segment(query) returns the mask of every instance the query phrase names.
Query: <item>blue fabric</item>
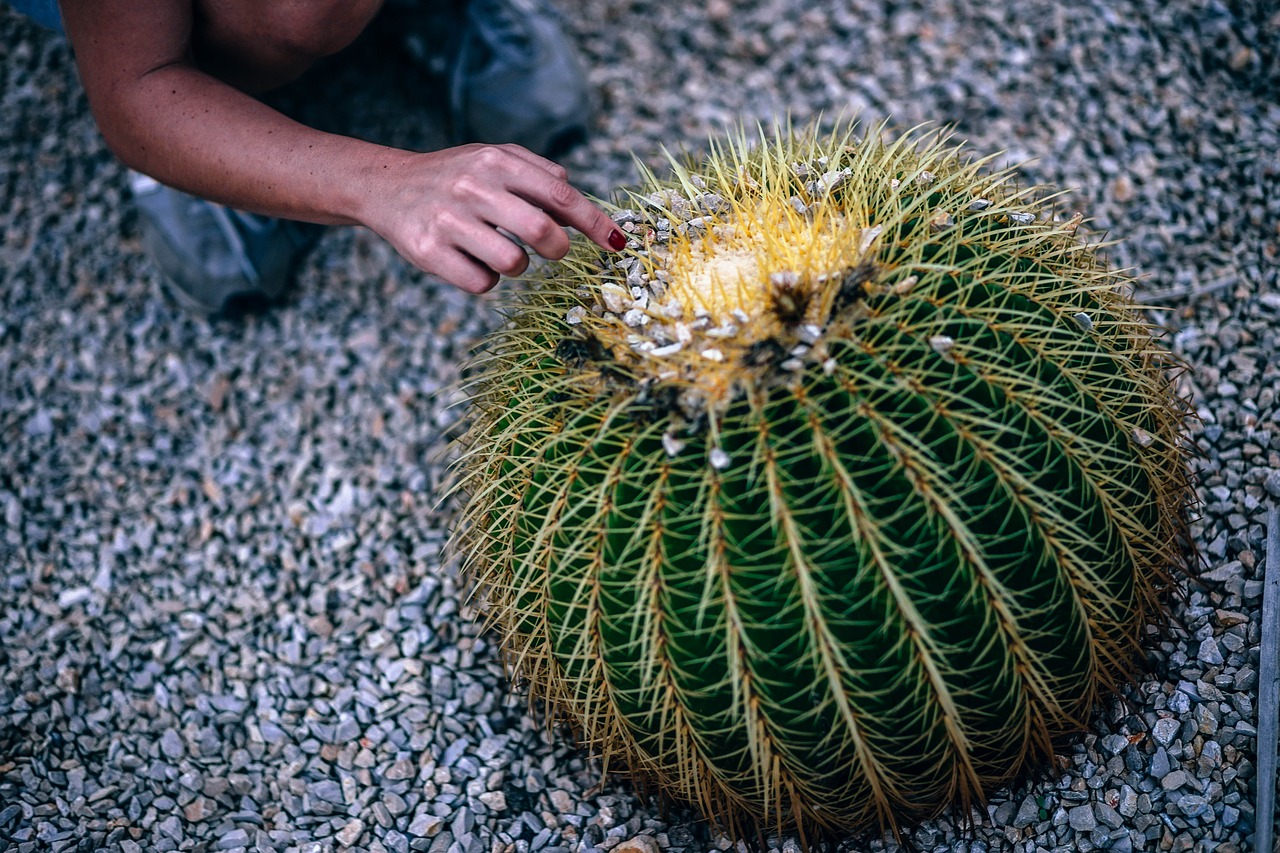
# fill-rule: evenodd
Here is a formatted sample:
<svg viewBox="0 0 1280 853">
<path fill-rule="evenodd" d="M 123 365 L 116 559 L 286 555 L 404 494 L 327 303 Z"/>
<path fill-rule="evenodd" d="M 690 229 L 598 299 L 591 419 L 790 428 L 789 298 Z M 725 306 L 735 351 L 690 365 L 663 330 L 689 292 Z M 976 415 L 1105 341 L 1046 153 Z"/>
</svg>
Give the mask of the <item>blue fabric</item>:
<svg viewBox="0 0 1280 853">
<path fill-rule="evenodd" d="M 57 0 L 9 0 L 11 6 L 19 13 L 28 17 L 45 27 L 59 33 L 64 32 L 60 13 L 58 7 Z"/>
</svg>

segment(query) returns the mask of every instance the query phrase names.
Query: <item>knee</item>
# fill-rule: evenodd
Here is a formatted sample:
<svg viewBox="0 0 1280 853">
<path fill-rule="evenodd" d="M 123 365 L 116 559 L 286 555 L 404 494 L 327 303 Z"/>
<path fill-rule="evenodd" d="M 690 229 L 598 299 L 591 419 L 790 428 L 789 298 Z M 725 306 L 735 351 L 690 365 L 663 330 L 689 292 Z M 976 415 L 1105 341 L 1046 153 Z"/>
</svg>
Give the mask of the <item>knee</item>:
<svg viewBox="0 0 1280 853">
<path fill-rule="evenodd" d="M 354 41 L 369 23 L 382 5 L 382 0 L 294 0 L 294 2 L 262 4 L 259 23 L 255 30 L 268 38 L 276 52 L 303 61 L 312 61 L 337 53 Z"/>
<path fill-rule="evenodd" d="M 294 80 L 317 60 L 337 52 L 355 40 L 380 9 L 383 0 L 281 0 L 267 4 L 257 0 L 197 0 L 196 25 L 193 34 L 193 46 L 203 69 L 228 83 L 252 94 L 264 92 Z"/>
</svg>

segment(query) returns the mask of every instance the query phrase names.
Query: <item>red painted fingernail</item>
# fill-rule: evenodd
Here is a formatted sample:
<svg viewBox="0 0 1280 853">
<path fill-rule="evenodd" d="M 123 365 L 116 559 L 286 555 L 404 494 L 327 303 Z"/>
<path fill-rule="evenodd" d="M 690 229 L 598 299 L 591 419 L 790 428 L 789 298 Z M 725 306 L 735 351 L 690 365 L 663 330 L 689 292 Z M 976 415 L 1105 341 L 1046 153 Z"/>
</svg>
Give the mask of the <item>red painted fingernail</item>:
<svg viewBox="0 0 1280 853">
<path fill-rule="evenodd" d="M 607 240 L 610 247 L 615 250 L 622 250 L 626 244 L 626 238 L 621 231 L 614 229 L 608 236 Z"/>
</svg>

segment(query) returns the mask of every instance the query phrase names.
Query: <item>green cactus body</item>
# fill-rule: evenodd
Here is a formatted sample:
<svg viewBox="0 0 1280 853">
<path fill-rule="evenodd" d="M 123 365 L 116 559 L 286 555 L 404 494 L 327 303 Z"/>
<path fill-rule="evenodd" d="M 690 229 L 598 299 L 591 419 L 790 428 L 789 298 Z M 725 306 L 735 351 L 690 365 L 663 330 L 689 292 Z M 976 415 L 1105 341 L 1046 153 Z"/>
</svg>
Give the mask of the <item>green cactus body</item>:
<svg viewBox="0 0 1280 853">
<path fill-rule="evenodd" d="M 1157 591 L 1179 560 L 1187 479 L 1178 436 L 1184 408 L 1171 391 L 1167 360 L 1122 294 L 1127 281 L 1107 269 L 1066 223 L 1047 222 L 1034 196 L 939 141 L 855 139 L 851 131 L 763 134 L 755 148 L 739 138 L 633 194 L 634 211 L 617 212 L 633 240 L 620 258 L 581 244 L 531 284 L 479 363 L 459 486 L 469 497 L 457 541 L 517 672 L 598 751 L 731 826 L 849 831 L 916 820 L 977 799 L 1048 758 L 1056 738 L 1081 726 L 1098 698 L 1128 676 L 1142 624 L 1156 613 Z"/>
</svg>

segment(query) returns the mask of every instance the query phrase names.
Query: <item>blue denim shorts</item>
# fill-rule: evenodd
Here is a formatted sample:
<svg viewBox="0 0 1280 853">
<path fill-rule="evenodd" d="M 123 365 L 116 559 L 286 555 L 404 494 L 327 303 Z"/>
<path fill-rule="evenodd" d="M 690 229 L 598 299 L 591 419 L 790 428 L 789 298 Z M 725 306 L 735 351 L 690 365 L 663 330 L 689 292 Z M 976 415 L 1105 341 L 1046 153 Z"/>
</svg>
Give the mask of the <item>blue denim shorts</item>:
<svg viewBox="0 0 1280 853">
<path fill-rule="evenodd" d="M 59 33 L 63 32 L 62 20 L 58 7 L 57 0 L 9 0 L 11 6 L 19 13 L 28 17 L 45 27 Z"/>
</svg>

